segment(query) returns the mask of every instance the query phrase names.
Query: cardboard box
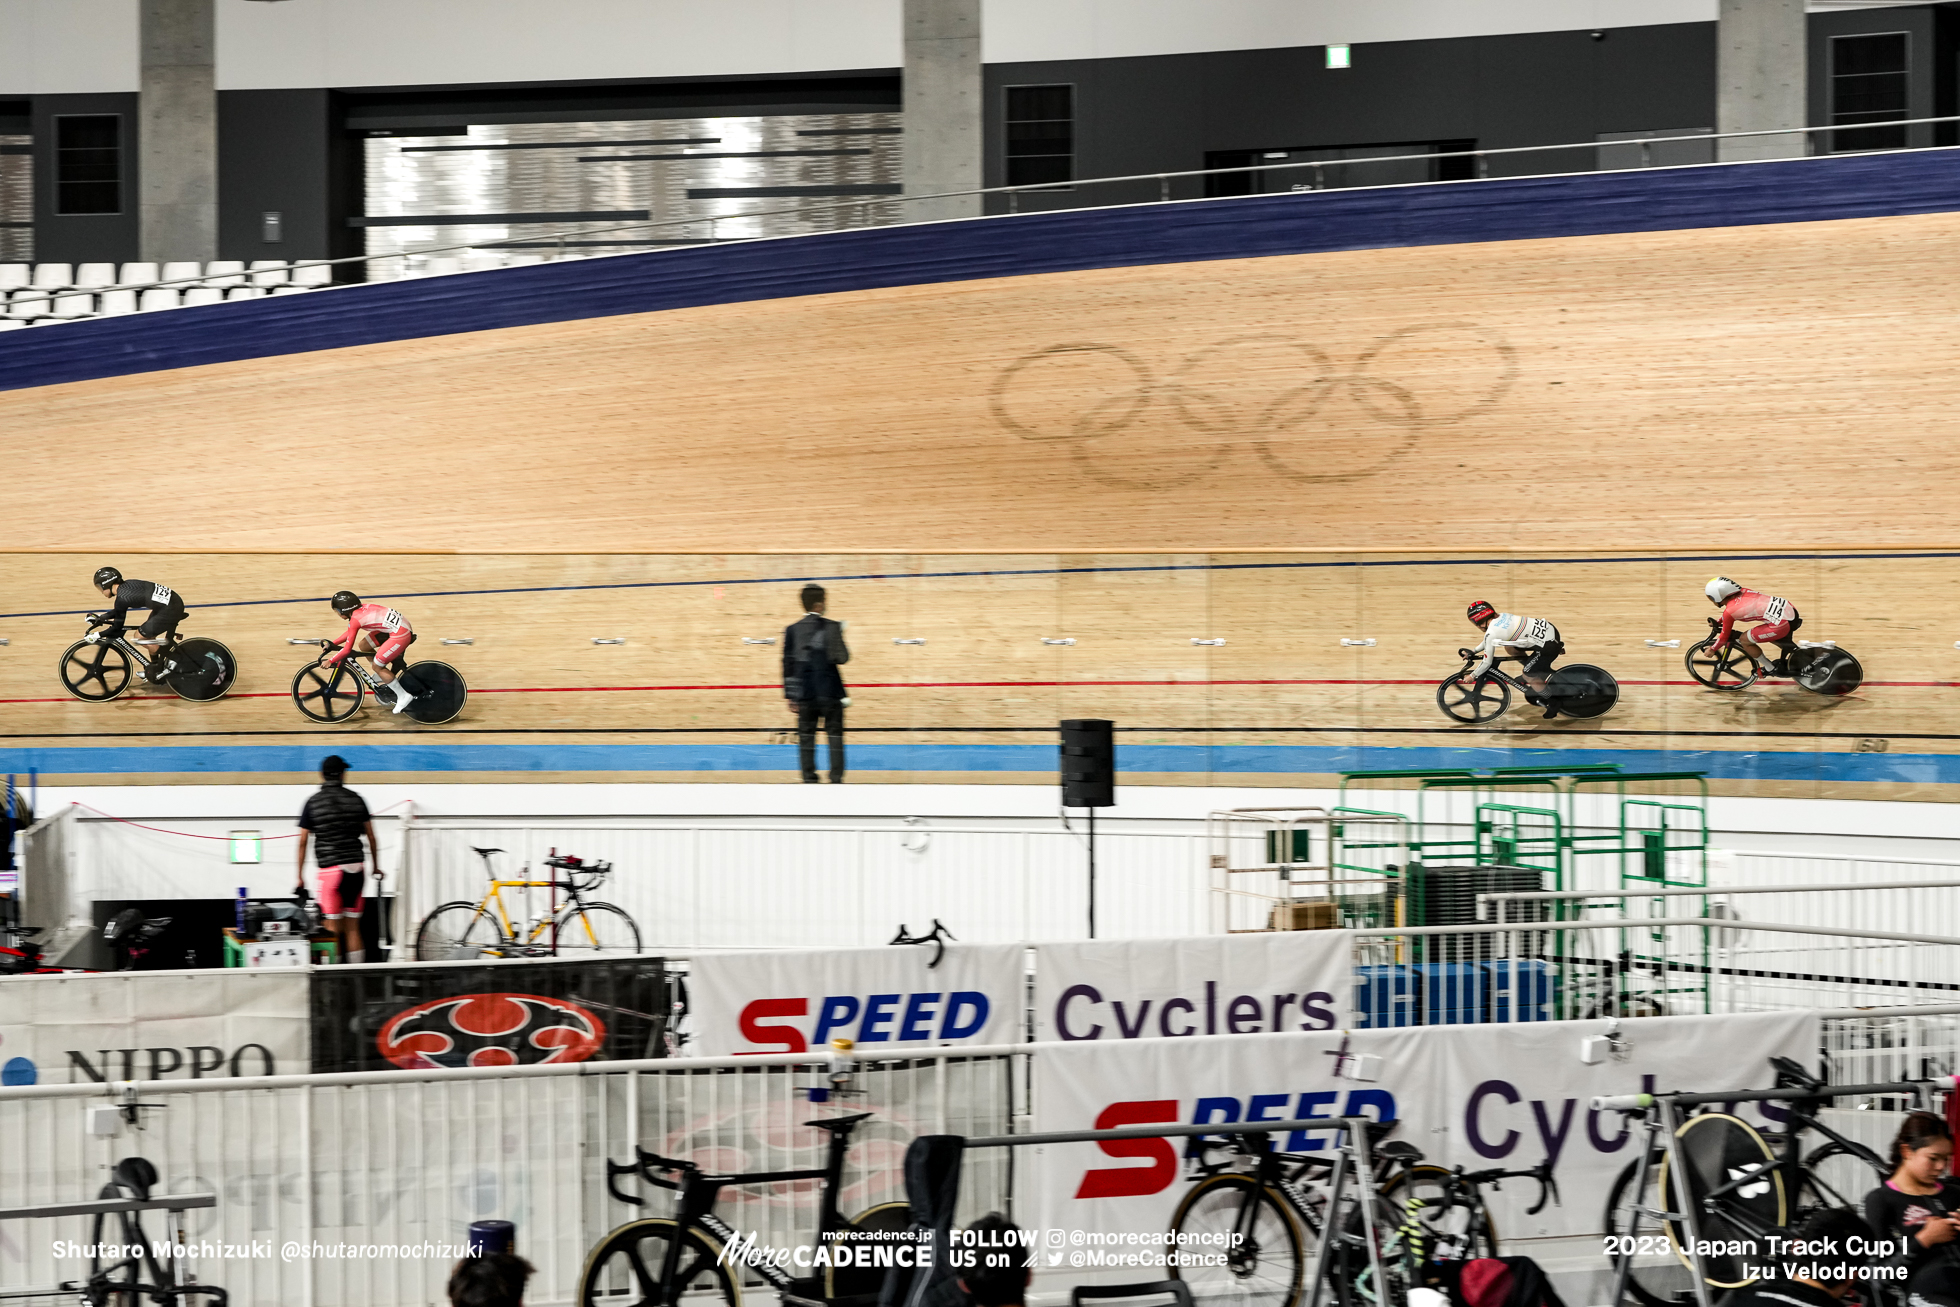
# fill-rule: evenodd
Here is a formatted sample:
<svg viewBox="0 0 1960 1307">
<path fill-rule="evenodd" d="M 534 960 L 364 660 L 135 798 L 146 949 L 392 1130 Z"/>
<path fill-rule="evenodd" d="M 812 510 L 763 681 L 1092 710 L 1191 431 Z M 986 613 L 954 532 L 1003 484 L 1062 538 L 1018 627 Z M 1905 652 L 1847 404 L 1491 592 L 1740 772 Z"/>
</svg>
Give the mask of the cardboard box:
<svg viewBox="0 0 1960 1307">
<path fill-rule="evenodd" d="M 1340 914 L 1336 903 L 1325 900 L 1294 900 L 1275 903 L 1270 920 L 1270 928 L 1276 930 L 1310 930 L 1339 928 Z"/>
</svg>

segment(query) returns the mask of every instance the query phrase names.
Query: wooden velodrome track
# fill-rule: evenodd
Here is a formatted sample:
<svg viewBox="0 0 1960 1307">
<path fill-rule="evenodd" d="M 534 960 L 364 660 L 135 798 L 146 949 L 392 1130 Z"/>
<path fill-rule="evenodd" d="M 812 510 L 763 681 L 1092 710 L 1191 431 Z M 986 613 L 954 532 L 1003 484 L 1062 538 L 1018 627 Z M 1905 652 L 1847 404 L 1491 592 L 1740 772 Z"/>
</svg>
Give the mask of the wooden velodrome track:
<svg viewBox="0 0 1960 1307">
<path fill-rule="evenodd" d="M 825 578 L 852 638 L 854 775 L 881 780 L 1046 780 L 1057 718 L 1108 715 L 1123 725 L 1128 773 L 1179 781 L 1303 783 L 1347 767 L 1621 759 L 1638 766 L 1708 767 L 1718 789 L 1764 794 L 1944 797 L 1960 775 L 1952 480 L 1960 423 L 1954 335 L 1960 284 L 1935 274 L 1960 238 L 1959 212 L 1137 264 L 800 295 L 424 336 L 0 391 L 10 462 L 0 623 L 0 761 L 8 770 L 162 780 L 297 775 L 328 741 L 372 741 L 361 768 L 423 776 L 789 778 L 774 646 L 804 578 Z M 207 707 L 140 699 L 93 707 L 61 700 L 54 664 L 94 599 L 86 576 L 105 561 L 188 595 L 192 630 L 226 640 L 243 663 L 239 696 Z M 320 597 L 342 586 L 396 603 L 476 690 L 466 716 L 444 729 L 407 728 L 373 710 L 344 731 L 307 726 L 283 695 L 304 653 L 283 642 L 335 626 Z M 1556 620 L 1574 659 L 1604 664 L 1625 682 L 1623 705 L 1597 723 L 1547 723 L 1518 711 L 1488 732 L 1448 728 L 1431 693 L 1472 633 L 1460 614 L 1476 596 Z M 1839 702 L 1779 687 L 1719 696 L 1686 683 L 1679 649 L 1705 633 L 1702 582 L 1716 570 L 1795 600 L 1811 639 L 1837 639 L 1864 659 L 1868 688 Z M 265 312 L 326 315 L 393 293 L 373 286 L 292 298 Z M 88 322 L 21 337 L 132 329 Z"/>
<path fill-rule="evenodd" d="M 1107 715 L 1119 723 L 1133 766 L 1167 782 L 1304 783 L 1343 768 L 1465 761 L 1517 762 L 1493 750 L 1609 750 L 1638 766 L 1708 767 L 1721 793 L 1937 797 L 1960 758 L 1960 657 L 1953 624 L 1924 603 L 1951 578 L 1960 555 L 1845 553 L 1782 558 L 1490 555 L 1473 562 L 1414 555 L 1269 555 L 798 557 L 117 555 L 127 574 L 172 583 L 193 606 L 186 630 L 226 641 L 242 664 L 236 695 L 206 706 L 135 694 L 102 706 L 69 701 L 55 679 L 57 657 L 80 632 L 96 556 L 40 554 L 9 557 L 15 606 L 0 618 L 0 696 L 9 766 L 67 773 L 63 748 L 227 747 L 380 748 L 370 769 L 388 770 L 389 751 L 508 745 L 527 758 L 502 780 L 606 770 L 667 779 L 788 779 L 793 751 L 771 738 L 789 720 L 778 691 L 779 646 L 744 643 L 782 635 L 804 578 L 823 579 L 852 646 L 850 728 L 862 780 L 1025 780 L 1046 770 L 1058 718 Z M 333 633 L 338 624 L 321 597 L 344 586 L 397 605 L 423 634 L 413 653 L 454 662 L 474 689 L 466 715 L 446 727 L 414 727 L 371 706 L 343 728 L 305 722 L 286 695 L 293 674 L 310 656 L 286 640 Z M 1557 621 L 1573 660 L 1600 663 L 1624 680 L 1622 704 L 1602 720 L 1546 722 L 1521 702 L 1492 728 L 1452 727 L 1434 706 L 1434 685 L 1474 636 L 1461 611 L 1474 596 Z M 1689 682 L 1679 648 L 1651 648 L 1647 640 L 1693 643 L 1707 632 L 1703 581 L 1716 570 L 1793 598 L 1806 618 L 1802 637 L 1838 640 L 1865 661 L 1868 687 L 1847 699 L 1823 699 L 1782 683 L 1724 695 Z M 657 764 L 554 762 L 588 747 L 662 758 Z M 1835 764 L 1849 758 L 1879 767 L 1860 773 Z M 239 779 L 221 767 L 201 779 Z"/>
</svg>

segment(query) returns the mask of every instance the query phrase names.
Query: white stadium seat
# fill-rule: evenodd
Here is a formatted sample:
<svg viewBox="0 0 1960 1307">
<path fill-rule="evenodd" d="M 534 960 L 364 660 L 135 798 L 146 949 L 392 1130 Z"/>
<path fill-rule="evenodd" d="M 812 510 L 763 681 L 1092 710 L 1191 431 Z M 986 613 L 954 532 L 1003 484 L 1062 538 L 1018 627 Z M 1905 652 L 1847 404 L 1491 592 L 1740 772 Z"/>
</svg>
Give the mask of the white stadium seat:
<svg viewBox="0 0 1960 1307">
<path fill-rule="evenodd" d="M 51 305 L 53 317 L 64 319 L 74 319 L 92 317 L 94 313 L 94 305 L 95 297 L 91 294 L 68 294 L 55 299 Z"/>
<path fill-rule="evenodd" d="M 424 274 L 430 276 L 451 275 L 463 272 L 463 262 L 461 258 L 452 256 L 436 256 L 428 258 Z"/>
<path fill-rule="evenodd" d="M 68 263 L 39 263 L 35 266 L 31 286 L 43 290 L 64 288 L 73 284 L 73 265 Z"/>
<path fill-rule="evenodd" d="M 289 281 L 288 265 L 285 261 L 275 260 L 257 260 L 250 263 L 251 281 L 254 286 L 264 287 L 285 284 Z"/>
<path fill-rule="evenodd" d="M 23 263 L 0 263 L 0 295 L 4 295 L 7 291 L 28 286 L 31 279 L 31 266 Z"/>
<path fill-rule="evenodd" d="M 120 273 L 119 284 L 127 286 L 138 286 L 155 282 L 160 278 L 158 264 L 151 262 L 131 262 L 123 264 Z"/>
<path fill-rule="evenodd" d="M 22 329 L 30 325 L 26 322 L 7 318 L 0 318 L 0 332 Z"/>
<path fill-rule="evenodd" d="M 203 273 L 202 263 L 193 261 L 163 262 L 160 280 L 167 282 L 181 282 L 201 277 Z"/>
<path fill-rule="evenodd" d="M 198 286 L 186 290 L 181 303 L 184 307 L 223 303 L 225 292 L 220 288 L 208 286 Z"/>
<path fill-rule="evenodd" d="M 246 267 L 242 261 L 226 260 L 208 262 L 204 267 L 207 275 L 206 285 L 226 288 L 245 285 L 244 271 Z"/>
<path fill-rule="evenodd" d="M 505 255 L 500 251 L 473 251 L 463 255 L 463 270 L 468 271 L 481 271 L 499 268 L 505 265 Z"/>
<path fill-rule="evenodd" d="M 531 253 L 517 253 L 509 256 L 507 266 L 530 266 L 541 265 L 546 261 L 543 255 Z"/>
<path fill-rule="evenodd" d="M 269 293 L 276 296 L 302 294 L 309 293 L 310 288 L 301 286 L 275 286 Z"/>
<path fill-rule="evenodd" d="M 311 287 L 331 285 L 333 279 L 333 267 L 325 263 L 314 263 L 296 267 L 292 270 L 291 279 L 294 285 Z"/>
<path fill-rule="evenodd" d="M 26 320 L 39 318 L 48 314 L 49 306 L 41 292 L 32 289 L 13 292 L 8 301 L 7 310 L 8 318 Z"/>
<path fill-rule="evenodd" d="M 161 287 L 152 287 L 142 291 L 139 302 L 139 311 L 145 312 L 179 308 L 179 292 L 177 288 Z"/>
<path fill-rule="evenodd" d="M 115 264 L 110 263 L 82 263 L 77 269 L 74 284 L 78 287 L 88 289 L 100 289 L 117 284 Z"/>
<path fill-rule="evenodd" d="M 235 286 L 225 293 L 226 301 L 240 301 L 263 297 L 267 292 L 262 288 L 255 286 Z"/>
<path fill-rule="evenodd" d="M 137 290 L 126 288 L 105 290 L 100 294 L 98 312 L 102 316 L 130 314 L 137 312 Z"/>
</svg>

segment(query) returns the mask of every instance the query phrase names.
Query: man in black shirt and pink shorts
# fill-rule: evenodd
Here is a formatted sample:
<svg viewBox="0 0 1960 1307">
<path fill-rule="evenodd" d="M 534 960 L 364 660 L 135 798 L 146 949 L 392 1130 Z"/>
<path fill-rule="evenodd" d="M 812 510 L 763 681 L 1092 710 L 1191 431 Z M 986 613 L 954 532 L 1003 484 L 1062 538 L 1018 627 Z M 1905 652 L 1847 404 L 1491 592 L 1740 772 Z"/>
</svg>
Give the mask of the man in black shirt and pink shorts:
<svg viewBox="0 0 1960 1307">
<path fill-rule="evenodd" d="M 306 801 L 299 819 L 298 862 L 300 875 L 304 880 L 309 840 L 313 843 L 318 870 L 313 891 L 329 929 L 338 937 L 340 956 L 345 963 L 364 963 L 365 955 L 359 928 L 366 868 L 361 841 L 364 832 L 376 881 L 380 881 L 379 848 L 366 802 L 343 784 L 348 764 L 337 755 L 330 755 L 321 762 L 322 787 Z"/>
</svg>

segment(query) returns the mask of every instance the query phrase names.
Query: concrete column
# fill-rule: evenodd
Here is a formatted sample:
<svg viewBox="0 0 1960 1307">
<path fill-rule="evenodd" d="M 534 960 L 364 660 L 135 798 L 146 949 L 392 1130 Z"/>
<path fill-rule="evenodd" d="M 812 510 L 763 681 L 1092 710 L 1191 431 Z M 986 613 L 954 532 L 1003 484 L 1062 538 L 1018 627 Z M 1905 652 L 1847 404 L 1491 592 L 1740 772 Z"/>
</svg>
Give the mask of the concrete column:
<svg viewBox="0 0 1960 1307">
<path fill-rule="evenodd" d="M 1805 0 L 1719 0 L 1717 131 L 1763 131 L 1805 125 L 1807 52 Z M 1803 157 L 1807 152 L 1805 135 L 1797 134 L 1719 140 L 1717 158 L 1723 161 Z"/>
<path fill-rule="evenodd" d="M 153 261 L 182 260 L 208 261 L 217 258 L 218 204 L 217 175 L 217 106 L 214 58 L 214 0 L 141 0 L 141 68 L 138 146 L 138 182 L 141 258 Z"/>
<path fill-rule="evenodd" d="M 982 0 L 903 0 L 903 184 L 908 195 L 975 189 L 983 185 L 983 125 Z M 981 215 L 982 197 L 973 196 L 902 205 L 904 221 L 921 221 Z"/>
</svg>

